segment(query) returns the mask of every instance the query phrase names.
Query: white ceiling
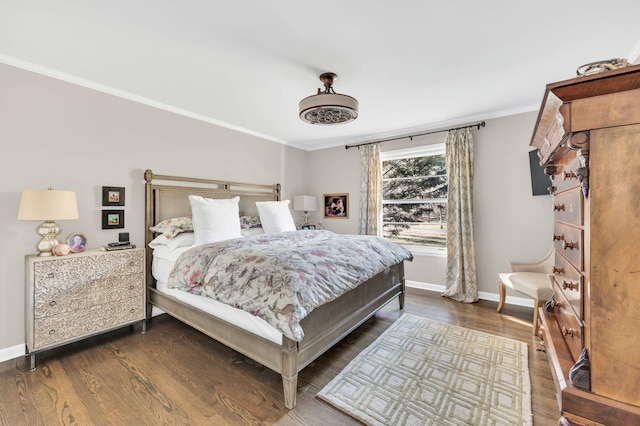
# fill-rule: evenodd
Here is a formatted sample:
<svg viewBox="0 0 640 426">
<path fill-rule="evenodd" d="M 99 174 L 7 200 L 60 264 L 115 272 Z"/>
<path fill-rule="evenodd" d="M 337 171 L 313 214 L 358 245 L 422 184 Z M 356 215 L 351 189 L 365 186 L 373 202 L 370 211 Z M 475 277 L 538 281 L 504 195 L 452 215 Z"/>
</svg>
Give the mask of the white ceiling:
<svg viewBox="0 0 640 426">
<path fill-rule="evenodd" d="M 580 64 L 619 57 L 636 62 L 640 53 L 640 1 L 636 0 L 483 0 L 479 1 L 377 0 L 324 1 L 286 0 L 251 0 L 224 2 L 213 0 L 0 0 L 0 61 L 307 150 L 409 134 L 538 109 L 547 83 L 572 78 Z M 356 121 L 338 126 L 313 126 L 298 118 L 298 102 L 321 87 L 318 76 L 327 70 L 339 74 L 333 89 L 359 99 L 361 113 Z"/>
</svg>

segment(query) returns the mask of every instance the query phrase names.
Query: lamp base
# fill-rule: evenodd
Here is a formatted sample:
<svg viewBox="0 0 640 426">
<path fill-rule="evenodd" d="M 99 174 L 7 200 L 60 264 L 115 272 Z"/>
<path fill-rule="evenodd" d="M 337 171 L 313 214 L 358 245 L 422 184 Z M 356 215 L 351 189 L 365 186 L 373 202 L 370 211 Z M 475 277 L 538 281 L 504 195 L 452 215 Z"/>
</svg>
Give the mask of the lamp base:
<svg viewBox="0 0 640 426">
<path fill-rule="evenodd" d="M 52 251 L 53 247 L 60 243 L 55 237 L 60 233 L 61 229 L 60 226 L 52 220 L 48 220 L 39 225 L 36 232 L 43 238 L 37 243 L 38 256 L 51 256 L 53 255 Z"/>
<path fill-rule="evenodd" d="M 310 216 L 308 211 L 304 211 L 302 215 L 303 223 L 302 221 L 302 226 L 308 226 L 309 224 L 309 222 Z"/>
</svg>

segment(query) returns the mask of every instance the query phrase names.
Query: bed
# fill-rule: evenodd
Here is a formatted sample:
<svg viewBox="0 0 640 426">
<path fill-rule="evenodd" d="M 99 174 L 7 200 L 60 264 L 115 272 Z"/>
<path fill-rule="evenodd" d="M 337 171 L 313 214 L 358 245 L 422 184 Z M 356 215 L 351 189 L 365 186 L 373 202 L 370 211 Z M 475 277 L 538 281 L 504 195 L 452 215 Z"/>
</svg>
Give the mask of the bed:
<svg viewBox="0 0 640 426">
<path fill-rule="evenodd" d="M 369 318 L 378 310 L 397 297 L 402 310 L 404 303 L 404 263 L 400 261 L 333 300 L 316 308 L 300 321 L 300 326 L 304 332 L 304 337 L 298 341 L 264 327 L 259 323 L 253 326 L 236 321 L 234 312 L 239 310 L 229 306 L 206 308 L 214 303 L 209 301 L 202 303 L 190 300 L 191 296 L 177 290 L 167 290 L 165 285 L 153 276 L 160 266 L 153 266 L 154 250 L 149 246 L 157 235 L 149 229 L 163 220 L 192 215 L 188 195 L 194 195 L 214 199 L 227 199 L 238 196 L 240 216 L 257 216 L 256 202 L 280 200 L 280 185 L 261 185 L 155 174 L 150 170 L 145 170 L 145 176 L 145 235 L 147 283 L 147 318 L 151 319 L 153 309 L 158 309 L 195 328 L 216 340 L 282 375 L 285 408 L 291 409 L 296 406 L 297 373 Z M 241 310 L 240 316 L 248 314 Z"/>
</svg>

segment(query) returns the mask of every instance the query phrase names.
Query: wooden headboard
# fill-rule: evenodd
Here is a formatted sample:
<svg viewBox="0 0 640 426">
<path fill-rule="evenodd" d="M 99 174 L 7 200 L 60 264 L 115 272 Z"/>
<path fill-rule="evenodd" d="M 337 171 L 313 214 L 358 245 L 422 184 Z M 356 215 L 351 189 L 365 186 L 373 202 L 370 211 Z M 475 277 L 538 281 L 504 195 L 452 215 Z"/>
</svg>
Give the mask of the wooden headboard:
<svg viewBox="0 0 640 426">
<path fill-rule="evenodd" d="M 240 196 L 239 204 L 240 216 L 258 216 L 256 201 L 280 201 L 280 184 L 269 185 L 244 183 L 185 177 L 158 175 L 147 169 L 144 174 L 145 180 L 145 239 L 147 274 L 147 286 L 154 287 L 151 267 L 152 257 L 152 249 L 147 245 L 154 239 L 154 233 L 148 229 L 162 220 L 174 217 L 192 216 L 188 195 L 198 195 L 206 198 L 223 199 Z"/>
</svg>

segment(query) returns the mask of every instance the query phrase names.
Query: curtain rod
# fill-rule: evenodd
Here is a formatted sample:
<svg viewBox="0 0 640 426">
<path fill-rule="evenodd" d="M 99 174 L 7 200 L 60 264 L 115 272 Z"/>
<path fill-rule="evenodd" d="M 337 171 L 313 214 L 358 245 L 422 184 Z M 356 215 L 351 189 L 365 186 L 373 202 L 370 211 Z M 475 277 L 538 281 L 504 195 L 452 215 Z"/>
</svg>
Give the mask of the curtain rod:
<svg viewBox="0 0 640 426">
<path fill-rule="evenodd" d="M 477 127 L 479 131 L 481 127 L 485 127 L 486 123 L 482 121 L 477 123 L 459 127 L 432 131 L 413 135 L 402 136 L 394 138 L 376 141 L 349 145 L 345 145 L 345 149 L 369 145 L 379 143 L 392 141 L 404 139 L 408 138 L 412 140 L 414 136 L 415 137 L 450 131 L 454 130 L 458 130 L 468 128 Z"/>
</svg>

